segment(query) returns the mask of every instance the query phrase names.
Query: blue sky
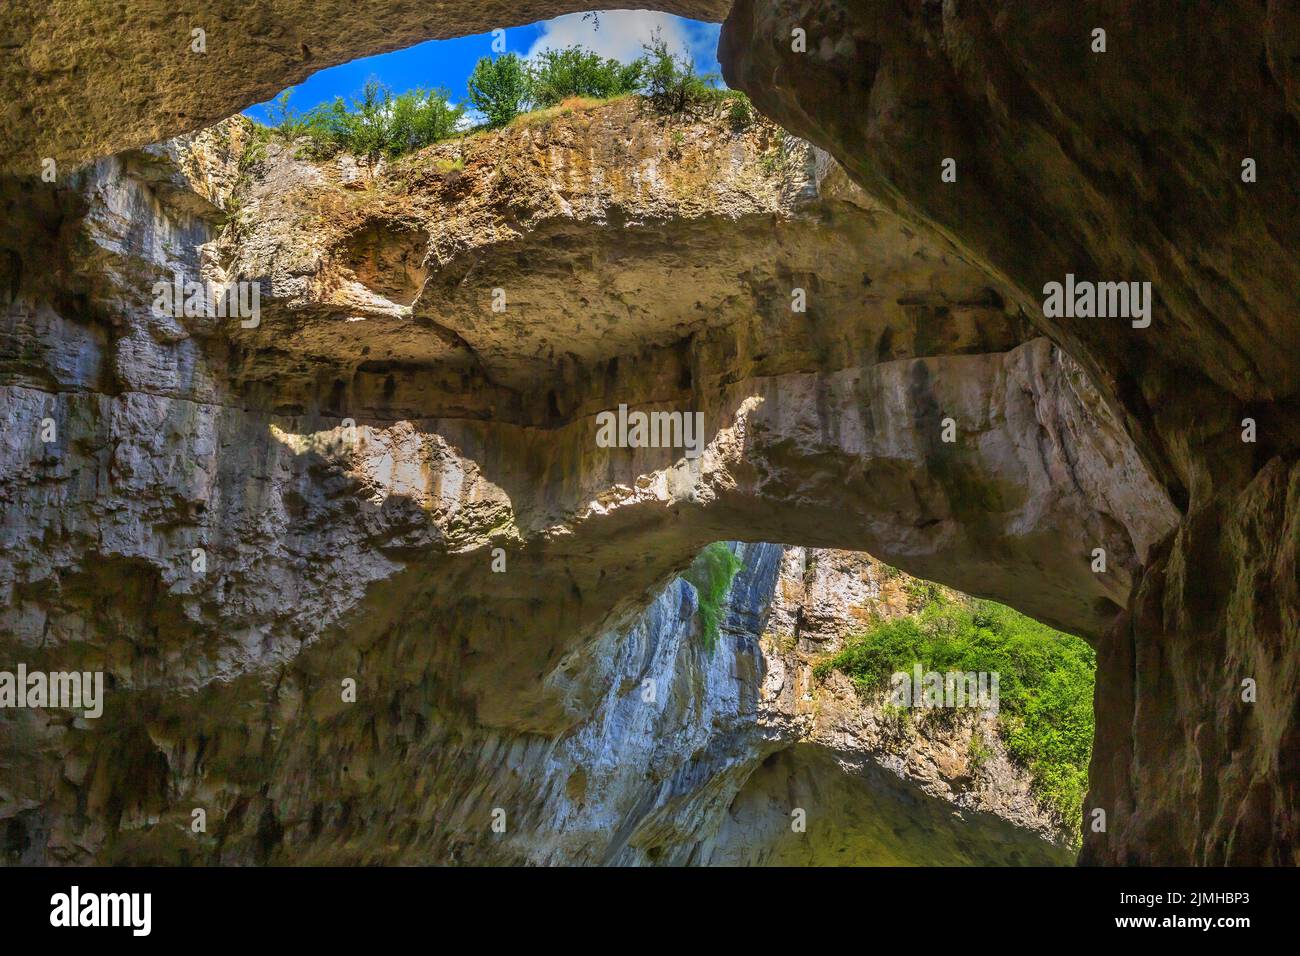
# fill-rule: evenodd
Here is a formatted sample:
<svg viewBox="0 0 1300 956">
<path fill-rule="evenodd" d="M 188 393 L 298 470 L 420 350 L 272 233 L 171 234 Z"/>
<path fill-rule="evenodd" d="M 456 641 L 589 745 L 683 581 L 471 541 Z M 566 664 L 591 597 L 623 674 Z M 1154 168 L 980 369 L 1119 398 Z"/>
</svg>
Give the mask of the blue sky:
<svg viewBox="0 0 1300 956">
<path fill-rule="evenodd" d="M 719 72 L 716 56 L 719 25 L 694 21 L 662 13 L 643 11 L 609 11 L 599 13 L 599 28 L 577 13 L 505 31 L 506 49 L 527 56 L 547 48 L 561 48 L 575 43 L 625 62 L 635 58 L 656 27 L 674 50 L 692 54 L 698 72 Z M 399 51 L 360 59 L 320 71 L 293 88 L 291 105 L 300 112 L 337 96 L 349 97 L 357 93 L 369 78 L 376 77 L 398 93 L 414 87 L 447 87 L 454 104 L 464 99 L 466 80 L 480 56 L 492 56 L 490 33 L 467 37 L 430 41 Z M 245 115 L 266 122 L 265 103 L 245 109 Z"/>
</svg>

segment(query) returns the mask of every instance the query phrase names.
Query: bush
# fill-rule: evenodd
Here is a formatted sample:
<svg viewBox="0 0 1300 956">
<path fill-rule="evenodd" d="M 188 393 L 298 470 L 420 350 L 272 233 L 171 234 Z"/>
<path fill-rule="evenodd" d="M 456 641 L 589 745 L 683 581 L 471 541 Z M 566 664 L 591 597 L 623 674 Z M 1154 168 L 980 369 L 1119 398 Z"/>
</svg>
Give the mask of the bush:
<svg viewBox="0 0 1300 956">
<path fill-rule="evenodd" d="M 702 634 L 706 649 L 711 653 L 717 646 L 720 625 L 726 597 L 735 576 L 742 564 L 725 542 L 714 542 L 703 549 L 683 575 L 684 579 L 696 589 L 698 596 L 698 611 L 702 624 Z"/>
<path fill-rule="evenodd" d="M 911 671 L 918 662 L 924 671 L 999 672 L 999 731 L 1011 756 L 1030 771 L 1038 799 L 1065 821 L 1079 821 L 1086 788 L 1094 725 L 1092 702 L 1096 655 L 1083 640 L 1053 630 L 994 602 L 947 600 L 941 591 L 920 586 L 916 590 L 930 599 L 918 614 L 885 622 L 849 641 L 838 655 L 818 665 L 816 672 L 822 678 L 833 668 L 842 671 L 864 692 L 885 688 L 894 672 Z"/>
<path fill-rule="evenodd" d="M 582 97 L 606 99 L 635 92 L 640 88 L 645 62 L 641 57 L 629 65 L 610 58 L 605 58 L 575 45 L 559 50 L 546 50 L 539 54 L 529 68 L 532 98 L 537 107 L 552 106 L 570 97 Z"/>
<path fill-rule="evenodd" d="M 504 125 L 516 116 L 530 108 L 532 101 L 530 75 L 524 60 L 514 53 L 508 53 L 494 60 L 484 57 L 477 62 L 467 84 L 469 101 L 474 108 L 483 114 L 489 127 L 496 128 Z"/>
<path fill-rule="evenodd" d="M 643 92 L 652 107 L 659 112 L 671 114 L 691 113 L 716 106 L 725 93 L 715 85 L 719 78 L 716 74 L 696 74 L 693 61 L 689 57 L 673 55 L 657 30 L 652 41 L 644 47 L 646 53 L 643 71 Z"/>
<path fill-rule="evenodd" d="M 453 136 L 465 112 L 464 106 L 451 106 L 449 92 L 441 88 L 432 90 L 418 89 L 393 97 L 390 102 L 387 142 L 408 150 L 415 150 Z"/>
<path fill-rule="evenodd" d="M 290 103 L 292 92 L 291 88 L 285 90 L 269 103 L 267 107 L 267 113 L 270 129 L 285 141 L 291 141 L 304 132 L 305 124 L 302 117 L 291 107 Z"/>
<path fill-rule="evenodd" d="M 742 91 L 725 91 L 724 98 L 727 102 L 727 115 L 733 131 L 739 132 L 754 123 L 754 115 L 752 106 L 748 98 Z"/>
<path fill-rule="evenodd" d="M 657 31 L 644 56 L 627 65 L 576 46 L 541 52 L 530 64 L 514 53 L 478 60 L 467 82 L 467 102 L 485 118 L 488 128 L 499 128 L 533 107 L 550 107 L 570 97 L 605 99 L 640 92 L 655 111 L 673 114 L 719 111 L 725 102 L 732 127 L 738 130 L 754 120 L 748 99 L 741 93 L 717 88 L 716 74 L 697 75 L 691 58 L 673 54 Z M 270 133 L 285 141 L 305 140 L 305 154 L 322 159 L 344 150 L 361 157 L 394 156 L 452 136 L 464 116 L 465 107 L 451 105 L 447 90 L 418 88 L 397 95 L 374 78 L 349 102 L 340 97 L 300 114 L 291 107 L 287 89 L 267 106 Z"/>
<path fill-rule="evenodd" d="M 464 107 L 450 105 L 448 91 L 417 88 L 397 95 L 376 80 L 369 80 L 359 95 L 347 103 L 340 97 L 300 115 L 290 108 L 288 90 L 274 101 L 270 111 L 276 133 L 285 140 L 307 138 L 307 153 L 319 158 L 344 150 L 372 159 L 381 155 L 394 156 L 446 138 L 453 134 L 464 112 Z"/>
</svg>

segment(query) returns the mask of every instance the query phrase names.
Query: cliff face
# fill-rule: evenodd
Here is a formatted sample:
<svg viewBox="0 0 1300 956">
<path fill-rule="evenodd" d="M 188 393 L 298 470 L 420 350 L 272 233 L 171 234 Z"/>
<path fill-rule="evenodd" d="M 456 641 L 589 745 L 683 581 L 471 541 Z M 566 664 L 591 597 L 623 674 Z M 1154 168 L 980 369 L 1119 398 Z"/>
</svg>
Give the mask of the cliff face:
<svg viewBox="0 0 1300 956">
<path fill-rule="evenodd" d="M 1175 27 L 1184 10 L 1176 3 L 840 3 L 835 0 L 738 0 L 724 26 L 720 56 L 729 82 L 751 93 L 763 112 L 833 153 L 865 190 L 921 229 L 953 237 L 969 260 L 1007 281 L 1009 298 L 1086 368 L 1159 482 L 1187 517 L 1145 571 L 1127 612 L 1100 643 L 1104 669 L 1097 681 L 1098 740 L 1089 805 L 1110 815 L 1107 832 L 1089 832 L 1083 858 L 1094 862 L 1296 863 L 1296 716 L 1297 567 L 1294 558 L 1295 486 L 1300 448 L 1300 365 L 1293 314 L 1300 273 L 1300 102 L 1297 98 L 1297 11 L 1282 1 L 1216 4 L 1194 31 Z M 1151 281 L 1156 303 L 1151 327 L 1138 330 L 1125 321 L 1045 317 L 1041 290 L 1069 273 L 1093 281 Z M 798 56 L 787 41 L 792 23 L 823 39 Z M 956 158 L 957 182 L 941 182 L 940 162 Z M 1253 703 L 1242 699 L 1247 680 L 1269 688 Z M 1092 52 L 1095 28 L 1107 30 L 1107 53 Z M 1253 442 L 1242 441 L 1248 419 L 1259 427 Z"/>
<path fill-rule="evenodd" d="M 851 848 L 865 859 L 1064 859 L 1036 834 L 1057 826 L 1005 796 L 1027 786 L 1010 765 L 983 792 L 941 783 L 970 773 L 902 749 L 893 755 L 846 685 L 828 690 L 812 713 L 806 661 L 757 650 L 780 561 L 772 545 L 742 549 L 748 568 L 716 656 L 693 648 L 688 584 L 664 585 L 709 540 L 781 538 L 878 550 L 891 561 L 1003 596 L 1080 632 L 1098 632 L 1128 590 L 1128 575 L 1172 521 L 1172 511 L 1077 368 L 1042 339 L 1022 341 L 1025 323 L 944 246 L 924 243 L 852 188 L 830 161 L 762 124 L 738 130 L 720 118 L 664 127 L 625 101 L 439 147 L 381 168 L 305 161 L 277 144 L 258 152 L 243 121 L 98 163 L 44 207 L 13 202 L 51 258 L 39 269 L 26 246 L 11 249 L 16 289 L 6 308 L 3 626 L 5 652 L 34 668 L 106 670 L 112 687 L 102 721 L 23 711 L 3 725 L 16 773 L 5 796 L 15 852 L 26 859 L 784 861 Z M 771 827 L 768 784 L 786 760 L 805 782 L 853 770 L 835 789 L 844 813 L 820 813 L 815 848 L 724 835 L 728 805 Z M 672 449 L 598 447 L 593 414 L 614 405 L 701 410 L 707 443 L 699 459 Z M 266 290 L 259 324 L 156 312 L 153 283 L 179 275 L 223 282 L 257 275 Z M 912 806 L 925 794 L 902 839 L 864 807 Z M 1112 572 L 1093 574 L 1087 551 L 1063 552 L 1062 536 L 1107 546 Z M 520 824 L 492 850 L 481 828 L 494 806 Z M 960 420 L 969 440 L 956 450 L 936 439 L 944 414 Z M 808 313 L 789 312 L 787 284 L 802 275 L 812 291 Z M 660 711 L 640 702 L 639 673 L 663 684 Z M 210 835 L 194 842 L 185 822 L 196 807 L 212 814 Z M 972 728 L 916 746 L 962 752 Z M 837 584 L 806 613 L 833 616 Z M 510 290 L 500 319 L 489 310 L 493 287 Z M 356 703 L 341 702 L 342 681 L 356 681 Z M 991 543 L 1007 558 L 1000 568 L 983 559 Z M 628 770 L 655 765 L 650 783 Z M 668 281 L 690 263 L 691 283 Z"/>
<path fill-rule="evenodd" d="M 839 3 L 834 0 L 738 0 L 723 29 L 723 70 L 769 115 L 835 159 L 758 129 L 648 128 L 604 112 L 421 155 L 381 170 L 304 164 L 274 147 L 252 164 L 239 124 L 144 150 L 145 143 L 207 124 L 330 62 L 433 36 L 488 28 L 496 9 L 375 4 L 366 18 L 205 4 L 226 70 L 194 69 L 186 26 L 132 1 L 135 61 L 120 56 L 119 11 L 58 1 L 5 7 L 3 32 L 23 44 L 2 66 L 4 152 L 0 362 L 3 650 L 35 667 L 101 667 L 113 676 L 112 717 L 92 725 L 25 712 L 0 721 L 19 781 L 0 800 L 14 847 L 55 860 L 138 855 L 199 798 L 221 808 L 222 836 L 190 853 L 268 859 L 281 846 L 332 846 L 333 858 L 387 858 L 355 837 L 390 811 L 393 846 L 434 818 L 452 784 L 413 795 L 398 787 L 460 738 L 508 765 L 592 717 L 602 695 L 562 665 L 635 617 L 705 541 L 737 538 L 866 551 L 915 574 L 1000 600 L 1096 642 L 1099 658 L 1091 809 L 1106 811 L 1107 829 L 1085 832 L 1085 862 L 1296 863 L 1298 374 L 1292 309 L 1300 271 L 1295 14 L 1284 1 L 1219 3 L 1193 31 L 1175 2 Z M 265 328 L 151 313 L 151 282 L 172 275 L 266 279 Z M 619 405 L 704 412 L 708 447 L 701 457 L 596 446 L 593 413 Z M 1070 274 L 1093 281 L 1152 281 L 1153 325 L 1044 316 L 1040 289 Z M 825 754 L 791 747 L 750 778 L 819 772 Z M 501 25 L 562 11 L 560 4 L 502 11 Z M 492 313 L 492 289 L 519 287 L 518 310 Z M 1109 53 L 1091 54 L 1088 20 L 1108 30 Z M 57 187 L 34 180 L 44 157 L 59 159 Z M 338 706 L 342 677 L 358 680 L 358 704 Z M 833 638 L 830 624 L 800 634 L 807 647 Z M 792 288 L 810 292 L 807 314 L 788 310 Z M 507 549 L 508 572 L 490 570 L 495 546 Z M 807 30 L 807 53 L 791 49 L 793 26 Z M 945 157 L 957 160 L 957 182 L 939 178 Z M 771 840 L 757 854 L 803 853 Z M 723 10 L 653 4 L 705 17 Z M 937 438 L 950 417 L 961 440 Z"/>
</svg>

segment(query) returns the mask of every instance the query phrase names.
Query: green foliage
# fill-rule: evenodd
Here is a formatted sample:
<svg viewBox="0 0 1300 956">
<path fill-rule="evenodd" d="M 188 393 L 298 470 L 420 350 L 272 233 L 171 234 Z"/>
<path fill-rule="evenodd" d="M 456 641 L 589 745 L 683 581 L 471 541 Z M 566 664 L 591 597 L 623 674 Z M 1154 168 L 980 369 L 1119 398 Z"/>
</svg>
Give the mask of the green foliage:
<svg viewBox="0 0 1300 956">
<path fill-rule="evenodd" d="M 344 150 L 371 160 L 382 155 L 395 156 L 447 138 L 453 134 L 464 112 L 463 106 L 451 106 L 447 90 L 416 88 L 397 95 L 375 79 L 367 82 L 358 96 L 346 103 L 340 96 L 330 103 L 321 103 L 305 114 L 296 113 L 289 104 L 289 90 L 281 94 L 269 107 L 276 134 L 286 141 L 306 139 L 306 153 L 319 159 Z"/>
<path fill-rule="evenodd" d="M 530 108 L 532 103 L 531 79 L 525 61 L 512 52 L 494 59 L 486 57 L 479 59 L 468 81 L 467 88 L 469 101 L 474 108 L 483 114 L 490 128 L 502 127 L 516 116 Z"/>
<path fill-rule="evenodd" d="M 441 88 L 430 90 L 418 88 L 390 98 L 384 150 L 391 155 L 408 150 L 414 150 L 451 137 L 455 133 L 465 111 L 462 105 L 451 106 L 449 90 Z"/>
<path fill-rule="evenodd" d="M 912 578 L 904 584 L 904 590 L 909 599 L 909 604 L 919 609 L 946 602 L 948 598 L 944 589 L 936 583 L 916 578 Z"/>
<path fill-rule="evenodd" d="M 729 90 L 724 92 L 723 97 L 727 105 L 727 117 L 734 132 L 738 132 L 748 127 L 753 123 L 755 118 L 753 108 L 748 98 L 743 92 Z"/>
<path fill-rule="evenodd" d="M 290 141 L 303 134 L 305 125 L 302 116 L 295 111 L 290 104 L 292 93 L 292 87 L 281 92 L 267 107 L 267 114 L 271 129 L 283 140 Z"/>
<path fill-rule="evenodd" d="M 725 599 L 735 576 L 743 564 L 725 542 L 714 542 L 703 549 L 683 575 L 684 579 L 696 589 L 698 596 L 698 611 L 702 624 L 702 631 L 705 647 L 711 652 L 716 648 Z"/>
<path fill-rule="evenodd" d="M 255 168 L 259 166 L 266 158 L 267 153 L 266 149 L 268 140 L 274 131 L 258 124 L 251 124 L 250 134 L 241 151 L 237 163 L 240 183 L 244 183 Z"/>
<path fill-rule="evenodd" d="M 784 130 L 779 130 L 772 148 L 764 152 L 760 160 L 762 167 L 767 175 L 772 176 L 785 173 L 789 166 L 789 143 L 787 135 Z"/>
<path fill-rule="evenodd" d="M 947 599 L 942 590 L 926 591 L 923 582 L 916 589 L 928 601 L 916 615 L 884 622 L 848 642 L 840 653 L 815 668 L 821 678 L 832 668 L 842 671 L 864 692 L 886 687 L 893 672 L 910 671 L 919 663 L 923 671 L 999 673 L 999 731 L 1012 758 L 1029 769 L 1039 799 L 1066 821 L 1080 820 L 1094 728 L 1092 697 L 1096 656 L 1087 643 L 1038 623 L 1010 609 L 986 600 L 968 602 Z"/>
<path fill-rule="evenodd" d="M 528 110 L 551 107 L 569 98 L 604 99 L 640 93 L 651 108 L 665 114 L 716 113 L 725 108 L 733 129 L 740 130 L 754 121 L 753 109 L 743 93 L 719 88 L 716 74 L 698 75 L 689 56 L 673 54 L 657 31 L 644 56 L 627 65 L 577 46 L 545 51 L 529 62 L 512 53 L 479 59 L 467 81 L 467 103 L 482 115 L 488 128 L 500 128 Z M 323 103 L 302 114 L 291 106 L 291 91 L 286 90 L 267 105 L 270 136 L 298 144 L 304 155 L 320 159 L 344 150 L 360 157 L 394 156 L 454 136 L 467 108 L 451 105 L 447 90 L 418 88 L 397 95 L 376 79 L 370 79 L 356 97 Z"/>
<path fill-rule="evenodd" d="M 238 232 L 239 215 L 243 207 L 246 192 L 259 168 L 267 157 L 267 144 L 276 131 L 261 124 L 250 121 L 248 125 L 248 135 L 242 145 L 237 162 L 237 176 L 226 204 L 226 218 L 235 223 L 234 228 Z M 282 97 L 286 103 L 287 97 Z"/>
<path fill-rule="evenodd" d="M 707 108 L 714 108 L 726 94 L 715 86 L 719 78 L 716 74 L 697 74 L 692 60 L 688 57 L 673 54 L 657 29 L 651 42 L 644 46 L 643 92 L 650 105 L 658 112 L 669 114 L 695 113 Z"/>
<path fill-rule="evenodd" d="M 529 66 L 529 78 L 532 102 L 538 107 L 549 107 L 571 97 L 606 99 L 637 92 L 641 85 L 645 62 L 642 57 L 629 64 L 622 64 L 611 58 L 606 58 L 577 46 L 571 46 L 560 50 L 547 50 L 540 53 Z"/>
</svg>

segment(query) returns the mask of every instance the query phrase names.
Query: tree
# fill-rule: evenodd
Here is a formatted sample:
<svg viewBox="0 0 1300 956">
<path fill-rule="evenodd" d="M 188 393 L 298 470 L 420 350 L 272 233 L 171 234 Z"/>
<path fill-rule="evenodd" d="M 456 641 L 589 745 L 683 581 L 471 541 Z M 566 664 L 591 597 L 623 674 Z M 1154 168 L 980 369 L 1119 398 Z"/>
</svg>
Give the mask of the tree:
<svg viewBox="0 0 1300 956">
<path fill-rule="evenodd" d="M 491 128 L 503 126 L 520 113 L 528 109 L 531 102 L 531 95 L 529 75 L 524 61 L 514 53 L 508 53 L 494 60 L 487 57 L 479 59 L 468 81 L 468 99 L 472 106 L 483 114 Z"/>
<path fill-rule="evenodd" d="M 359 98 L 353 98 L 349 109 L 344 110 L 339 117 L 344 134 L 345 146 L 359 155 L 373 158 L 385 152 L 388 110 L 391 99 L 391 91 L 377 79 L 371 78 L 365 83 Z"/>
<path fill-rule="evenodd" d="M 464 106 L 451 106 L 448 90 L 441 88 L 430 90 L 416 88 L 391 99 L 387 121 L 386 149 L 390 154 L 420 148 L 451 136 L 464 113 Z"/>
<path fill-rule="evenodd" d="M 283 91 L 268 104 L 266 111 L 270 126 L 285 140 L 291 140 L 303 132 L 305 125 L 303 118 L 290 104 L 292 93 L 292 87 Z"/>
<path fill-rule="evenodd" d="M 634 92 L 640 88 L 645 64 L 644 58 L 639 58 L 628 65 L 574 45 L 560 50 L 545 50 L 535 57 L 529 69 L 533 101 L 540 107 L 554 105 L 569 97 L 577 96 L 606 99 Z"/>
<path fill-rule="evenodd" d="M 393 156 L 428 145 L 453 134 L 465 108 L 451 105 L 447 90 L 418 88 L 396 95 L 379 81 L 372 79 L 366 83 L 359 95 L 346 104 L 341 97 L 329 103 L 322 103 L 301 117 L 288 111 L 285 103 L 276 102 L 283 120 L 277 128 L 288 138 L 302 134 L 308 141 L 307 152 L 319 159 L 344 149 L 370 160 L 382 155 Z"/>
<path fill-rule="evenodd" d="M 693 112 L 702 106 L 716 104 L 721 92 L 714 86 L 719 78 L 716 74 L 696 74 L 693 61 L 687 56 L 679 56 L 672 53 L 657 29 L 650 43 L 645 45 L 644 92 L 653 108 L 664 113 L 678 113 Z"/>
</svg>

